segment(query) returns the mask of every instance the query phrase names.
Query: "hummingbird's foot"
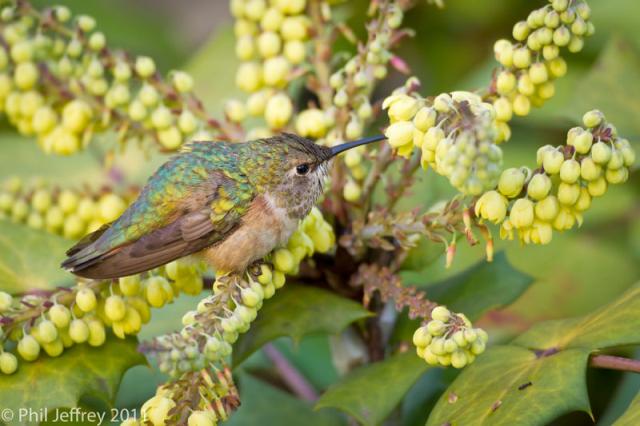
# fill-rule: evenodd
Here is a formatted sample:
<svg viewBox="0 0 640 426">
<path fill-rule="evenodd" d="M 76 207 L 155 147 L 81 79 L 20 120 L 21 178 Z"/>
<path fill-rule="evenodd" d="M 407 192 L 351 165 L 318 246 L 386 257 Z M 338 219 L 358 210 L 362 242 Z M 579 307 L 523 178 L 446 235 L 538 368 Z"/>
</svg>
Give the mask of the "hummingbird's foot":
<svg viewBox="0 0 640 426">
<path fill-rule="evenodd" d="M 213 286 L 213 290 L 214 294 L 227 293 L 231 290 L 232 291 L 239 283 L 242 279 L 239 273 L 226 273 L 221 275 L 217 275 Z"/>
</svg>

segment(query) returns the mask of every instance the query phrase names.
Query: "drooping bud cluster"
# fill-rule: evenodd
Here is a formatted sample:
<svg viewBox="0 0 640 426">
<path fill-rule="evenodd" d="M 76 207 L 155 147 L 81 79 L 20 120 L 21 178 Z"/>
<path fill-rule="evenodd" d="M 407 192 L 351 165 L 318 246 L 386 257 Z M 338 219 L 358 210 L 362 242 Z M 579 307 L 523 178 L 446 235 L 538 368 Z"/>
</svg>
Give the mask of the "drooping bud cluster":
<svg viewBox="0 0 640 426">
<path fill-rule="evenodd" d="M 388 110 L 388 115 L 391 123 L 385 132 L 390 145 L 397 150 L 398 155 L 409 157 L 416 147 L 421 150 L 421 164 L 425 169 L 430 166 L 438 173 L 447 177 L 452 185 L 464 194 L 479 195 L 484 191 L 495 186 L 502 166 L 502 153 L 497 144 L 500 140 L 500 134 L 496 121 L 493 107 L 474 93 L 461 91 L 441 94 L 433 98 L 424 99 L 406 91 L 406 86 L 385 99 L 382 107 Z"/>
<path fill-rule="evenodd" d="M 161 336 L 143 347 L 146 352 L 157 356 L 160 370 L 177 378 L 186 372 L 200 370 L 208 363 L 221 361 L 231 354 L 231 346 L 237 339 L 239 334 L 248 330 L 264 300 L 272 297 L 277 289 L 281 288 L 285 283 L 285 274 L 297 274 L 300 262 L 306 257 L 311 256 L 316 252 L 325 253 L 332 249 L 335 239 L 332 228 L 325 220 L 318 209 L 314 208 L 291 237 L 286 248 L 276 249 L 266 260 L 270 262 L 256 265 L 243 277 L 236 274 L 218 276 L 213 287 L 213 295 L 201 300 L 196 309 L 185 314 L 182 320 L 184 327 L 181 332 Z"/>
<path fill-rule="evenodd" d="M 191 93 L 194 81 L 186 72 L 172 71 L 166 80 L 162 79 L 153 60 L 144 56 L 133 58 L 121 51 L 113 51 L 107 47 L 105 34 L 95 30 L 96 24 L 94 18 L 84 15 L 75 16 L 64 6 L 49 7 L 39 12 L 26 1 L 20 1 L 17 6 L 6 6 L 2 11 L 0 29 L 5 43 L 0 48 L 0 111 L 5 113 L 12 124 L 24 135 L 37 137 L 38 143 L 47 152 L 64 155 L 72 154 L 85 147 L 95 134 L 111 131 L 116 132 L 121 142 L 136 138 L 154 139 L 164 150 L 176 150 L 185 140 L 210 138 L 208 131 L 221 124 L 208 119 L 199 102 Z"/>
<path fill-rule="evenodd" d="M 376 83 L 387 76 L 389 63 L 400 69 L 405 64 L 391 53 L 394 38 L 402 31 L 400 27 L 403 21 L 404 13 L 398 2 L 372 3 L 374 17 L 368 24 L 368 37 L 356 54 L 330 76 L 329 83 L 333 92 L 332 106 L 324 110 L 324 125 L 318 114 L 315 121 L 324 131 L 319 143 L 331 146 L 362 137 L 367 126 L 374 118 L 374 110 L 370 98 Z M 359 200 L 362 194 L 361 182 L 367 175 L 364 158 L 367 149 L 365 146 L 349 150 L 344 156 L 344 163 L 350 172 L 343 189 L 344 200 L 352 202 Z M 306 132 L 315 126 L 298 124 L 297 128 Z M 315 135 L 308 133 L 311 138 Z"/>
<path fill-rule="evenodd" d="M 264 137 L 287 126 L 293 114 L 293 103 L 286 91 L 287 86 L 297 73 L 296 68 L 305 62 L 307 54 L 306 42 L 309 32 L 310 22 L 305 14 L 306 0 L 230 0 L 231 13 L 235 17 L 236 55 L 242 61 L 236 73 L 236 85 L 249 95 L 246 101 L 232 100 L 227 102 L 225 112 L 228 119 L 237 123 L 241 122 L 248 116 L 259 116 L 264 118 L 267 128 L 257 128 L 252 131 L 248 138 Z"/>
<path fill-rule="evenodd" d="M 18 178 L 7 178 L 0 186 L 0 219 L 7 218 L 35 229 L 42 229 L 52 233 L 58 234 L 70 239 L 76 239 L 99 228 L 104 224 L 112 222 L 122 214 L 137 191 L 133 189 L 124 193 L 118 194 L 106 188 L 96 192 L 50 187 L 43 182 L 37 180 L 28 185 Z"/>
<path fill-rule="evenodd" d="M 583 220 L 583 212 L 590 207 L 593 198 L 605 195 L 608 185 L 622 183 L 627 180 L 630 166 L 635 162 L 635 153 L 628 140 L 618 136 L 616 128 L 608 122 L 600 111 L 594 110 L 586 113 L 583 118 L 584 127 L 575 127 L 568 131 L 566 145 L 556 146 L 546 145 L 539 149 L 537 155 L 538 168 L 532 171 L 526 168 L 504 170 L 496 189 L 484 193 L 475 204 L 476 215 L 482 219 L 501 225 L 500 234 L 502 239 L 512 239 L 516 230 L 522 243 L 547 244 L 552 240 L 553 230 L 562 231 L 570 229 L 576 224 L 580 226 Z"/>
<path fill-rule="evenodd" d="M 231 413 L 238 407 L 239 403 L 238 393 L 229 367 L 224 365 L 219 369 L 212 366 L 184 375 L 180 382 L 170 382 L 158 388 L 155 395 L 141 406 L 141 419 L 130 419 L 120 424 L 124 426 L 138 426 L 145 425 L 162 426 L 170 424 L 185 424 L 189 426 L 215 426 L 220 421 L 226 421 Z"/>
<path fill-rule="evenodd" d="M 473 362 L 477 356 L 484 352 L 488 338 L 487 332 L 479 328 L 472 328 L 471 323 L 463 314 L 451 313 L 445 306 L 437 306 L 431 313 L 431 320 L 416 330 L 413 336 L 413 342 L 416 347 L 418 356 L 431 365 L 452 366 L 456 368 L 461 368 Z"/>
<path fill-rule="evenodd" d="M 531 12 L 526 19 L 515 24 L 513 28 L 513 41 L 502 39 L 497 41 L 494 46 L 495 57 L 501 66 L 496 73 L 488 97 L 494 105 L 497 119 L 502 123 L 510 121 L 513 115 L 523 116 L 528 115 L 532 105 L 540 107 L 555 94 L 554 80 L 566 75 L 567 65 L 561 54 L 561 49 L 566 47 L 568 51 L 574 53 L 583 49 L 584 38 L 594 34 L 594 27 L 590 20 L 591 10 L 584 0 L 550 0 L 550 4 Z M 505 139 L 509 139 L 510 129 L 505 123 L 501 127 L 505 135 Z"/>
<path fill-rule="evenodd" d="M 14 297 L 0 291 L 0 311 L 4 333 L 0 334 L 0 371 L 8 375 L 17 369 L 17 358 L 11 352 L 3 352 L 6 341 L 11 340 L 17 342 L 16 351 L 24 361 L 34 361 L 43 352 L 52 357 L 57 357 L 67 348 L 76 344 L 102 345 L 107 337 L 105 327 L 109 327 L 118 338 L 138 333 L 142 325 L 150 320 L 150 307 L 159 308 L 172 301 L 182 292 L 195 296 L 202 291 L 203 284 L 202 279 L 203 265 L 186 260 L 179 260 L 145 274 L 120 278 L 116 281 L 81 281 L 73 288 Z"/>
</svg>

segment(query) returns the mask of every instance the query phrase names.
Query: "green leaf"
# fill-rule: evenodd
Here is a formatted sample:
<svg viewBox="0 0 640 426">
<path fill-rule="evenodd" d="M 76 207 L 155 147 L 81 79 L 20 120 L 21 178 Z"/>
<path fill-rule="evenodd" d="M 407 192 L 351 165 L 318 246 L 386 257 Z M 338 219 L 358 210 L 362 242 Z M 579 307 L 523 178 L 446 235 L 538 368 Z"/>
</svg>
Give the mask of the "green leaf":
<svg viewBox="0 0 640 426">
<path fill-rule="evenodd" d="M 427 292 L 430 298 L 457 312 L 462 312 L 472 320 L 477 319 L 489 310 L 509 304 L 518 298 L 528 287 L 533 281 L 532 277 L 517 270 L 509 262 L 504 252 L 498 252 L 492 262 L 481 261 L 462 272 L 442 282 L 429 286 Z"/>
<path fill-rule="evenodd" d="M 427 425 L 439 426 L 445 424 L 470 426 L 481 425 L 516 425 L 520 426 L 548 424 L 552 420 L 563 414 L 579 410 L 590 413 L 589 401 L 586 387 L 585 371 L 590 351 L 582 349 L 571 349 L 548 356 L 538 357 L 533 351 L 515 346 L 497 346 L 490 349 L 462 372 L 439 400 L 427 421 Z"/>
<path fill-rule="evenodd" d="M 504 424 L 543 424 L 563 414 L 577 410 L 590 412 L 585 379 L 588 356 L 594 351 L 609 347 L 640 343 L 640 319 L 637 314 L 640 309 L 640 284 L 637 284 L 613 302 L 585 316 L 563 320 L 546 321 L 535 326 L 515 340 L 511 345 L 492 348 L 478 358 L 475 363 L 465 369 L 440 399 L 427 424 L 439 425 L 445 423 L 470 425 L 483 424 L 499 425 Z M 495 404 L 501 405 L 493 411 Z"/>
<path fill-rule="evenodd" d="M 571 319 L 549 321 L 537 324 L 513 342 L 518 345 L 535 349 L 544 349 L 555 348 L 559 349 L 572 348 L 584 348 L 591 351 L 616 346 L 635 344 L 640 344 L 640 295 L 640 283 L 638 283 L 613 302 L 585 316 Z"/>
<path fill-rule="evenodd" d="M 572 107 L 578 117 L 588 110 L 596 108 L 602 110 L 609 120 L 613 122 L 621 133 L 636 136 L 640 134 L 640 124 L 637 118 L 640 114 L 640 82 L 638 78 L 640 71 L 640 54 L 632 44 L 618 37 L 612 37 L 601 53 L 597 62 L 578 84 L 575 92 L 581 95 L 573 97 Z"/>
<path fill-rule="evenodd" d="M 64 253 L 72 245 L 70 241 L 58 236 L 29 228 L 24 225 L 14 223 L 7 220 L 0 220 L 0 289 L 12 293 L 35 288 L 51 288 L 66 281 L 71 281 L 71 275 L 59 267 L 63 259 Z"/>
<path fill-rule="evenodd" d="M 0 398 L 3 408 L 9 408 L 16 414 L 19 408 L 28 407 L 35 411 L 63 407 L 75 407 L 82 396 L 91 396 L 111 404 L 114 399 L 122 376 L 128 368 L 145 362 L 143 356 L 136 350 L 137 340 L 133 338 L 123 340 L 110 336 L 102 347 L 91 347 L 87 345 L 78 345 L 65 350 L 61 357 L 51 358 L 45 355 L 30 363 L 21 361 L 17 373 L 0 379 Z M 11 424 L 20 424 L 16 417 Z"/>
<path fill-rule="evenodd" d="M 617 419 L 613 426 L 635 426 L 640 424 L 640 393 L 638 393 L 631 403 L 628 408 L 625 412 L 621 417 Z"/>
<path fill-rule="evenodd" d="M 229 421 L 224 423 L 227 426 L 294 425 L 317 426 L 333 426 L 345 424 L 343 420 L 335 413 L 327 412 L 314 412 L 310 403 L 298 399 L 267 384 L 243 372 L 238 378 L 238 382 L 242 404 L 237 412 L 232 415 Z"/>
<path fill-rule="evenodd" d="M 271 299 L 265 302 L 256 320 L 252 325 L 249 331 L 241 336 L 234 346 L 233 355 L 234 366 L 238 364 L 266 343 L 279 337 L 290 336 L 296 344 L 305 335 L 318 332 L 337 333 L 354 321 L 370 316 L 369 312 L 358 303 L 336 295 L 328 291 L 317 288 L 298 285 L 289 285 L 280 291 Z"/>
<path fill-rule="evenodd" d="M 361 367 L 351 372 L 340 381 L 332 386 L 321 396 L 316 405 L 315 409 L 331 407 L 337 408 L 356 418 L 361 424 L 369 426 L 380 424 L 398 404 L 421 375 L 429 368 L 424 361 L 417 357 L 413 351 L 408 351 L 391 357 L 383 361 Z"/>
</svg>

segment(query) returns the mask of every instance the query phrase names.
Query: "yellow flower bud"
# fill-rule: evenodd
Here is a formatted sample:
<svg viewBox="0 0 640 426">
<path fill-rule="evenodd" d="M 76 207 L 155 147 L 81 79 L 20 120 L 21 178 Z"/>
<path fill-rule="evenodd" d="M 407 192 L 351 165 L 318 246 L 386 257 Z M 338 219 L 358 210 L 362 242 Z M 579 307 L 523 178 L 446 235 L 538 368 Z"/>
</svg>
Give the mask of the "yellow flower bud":
<svg viewBox="0 0 640 426">
<path fill-rule="evenodd" d="M 545 198 L 539 201 L 535 205 L 535 217 L 543 221 L 552 221 L 557 215 L 559 211 L 560 206 L 557 198 L 553 195 L 550 195 Z"/>
<path fill-rule="evenodd" d="M 261 20 L 261 26 L 263 30 L 268 31 L 278 31 L 283 21 L 284 17 L 281 11 L 278 8 L 272 7 L 266 11 Z"/>
<path fill-rule="evenodd" d="M 586 157 L 581 160 L 580 166 L 580 174 L 582 178 L 588 181 L 592 181 L 598 179 L 602 174 L 602 167 L 598 164 L 595 163 L 591 157 Z"/>
<path fill-rule="evenodd" d="M 397 148 L 412 143 L 413 137 L 413 123 L 409 121 L 399 121 L 390 125 L 385 131 L 385 135 L 388 139 L 389 143 L 392 147 Z"/>
<path fill-rule="evenodd" d="M 526 177 L 523 171 L 519 169 L 515 168 L 510 168 L 503 171 L 499 179 L 498 185 L 498 189 L 500 193 L 509 198 L 513 198 L 519 195 L 523 188 Z"/>
<path fill-rule="evenodd" d="M 405 95 L 398 98 L 392 102 L 387 113 L 393 122 L 398 121 L 408 121 L 413 119 L 417 112 L 420 105 L 419 104 L 418 100 L 410 96 Z"/>
<path fill-rule="evenodd" d="M 362 192 L 359 184 L 351 179 L 348 180 L 343 189 L 343 195 L 345 199 L 350 202 L 355 202 L 359 200 Z"/>
<path fill-rule="evenodd" d="M 304 16 L 294 16 L 290 17 L 286 17 L 283 21 L 281 25 L 280 31 L 283 37 L 286 41 L 297 40 L 302 40 L 307 37 L 308 27 L 309 25 L 308 18 Z"/>
<path fill-rule="evenodd" d="M 284 127 L 288 122 L 292 115 L 293 111 L 293 106 L 290 98 L 285 93 L 278 93 L 270 98 L 267 104 L 265 112 L 265 119 L 270 128 L 277 129 Z"/>
<path fill-rule="evenodd" d="M 607 182 L 605 177 L 601 177 L 595 180 L 589 182 L 587 188 L 589 193 L 592 197 L 596 197 L 601 196 L 606 192 L 607 188 Z"/>
<path fill-rule="evenodd" d="M 246 116 L 246 111 L 244 103 L 238 100 L 233 99 L 226 102 L 225 107 L 225 113 L 229 120 L 233 122 L 240 122 L 244 120 Z"/>
<path fill-rule="evenodd" d="M 326 133 L 327 128 L 326 123 L 326 119 L 323 111 L 319 109 L 311 109 L 305 110 L 298 114 L 296 121 L 296 130 L 301 136 L 315 138 L 322 138 Z M 355 152 L 351 150 L 347 152 Z"/>
<path fill-rule="evenodd" d="M 287 59 L 281 56 L 277 56 L 265 60 L 263 68 L 262 77 L 263 80 L 266 85 L 276 87 L 285 87 L 287 80 L 290 70 L 290 64 Z"/>
<path fill-rule="evenodd" d="M 516 200 L 513 205 L 510 213 L 509 218 L 511 223 L 514 227 L 519 229 L 528 227 L 532 225 L 534 220 L 534 207 L 533 203 L 529 200 L 525 198 L 521 198 Z"/>
<path fill-rule="evenodd" d="M 560 203 L 566 205 L 570 206 L 576 203 L 580 195 L 580 184 L 568 184 L 564 182 L 561 182 L 558 187 L 558 191 L 557 196 Z"/>
<path fill-rule="evenodd" d="M 236 74 L 236 85 L 242 90 L 246 92 L 254 92 L 260 88 L 262 84 L 262 67 L 258 64 L 254 62 L 241 63 Z"/>
<path fill-rule="evenodd" d="M 118 196 L 114 194 L 107 194 L 102 196 L 98 202 L 99 213 L 102 219 L 107 223 L 111 222 L 115 220 L 123 213 L 127 206 L 123 199 Z"/>
<path fill-rule="evenodd" d="M 435 125 L 437 114 L 435 110 L 431 107 L 421 107 L 415 114 L 413 121 L 415 127 L 420 131 L 425 132 Z"/>
<path fill-rule="evenodd" d="M 157 132 L 159 141 L 164 148 L 172 150 L 177 149 L 182 143 L 182 135 L 177 126 L 172 126 L 161 130 Z"/>
<path fill-rule="evenodd" d="M 259 116 L 264 114 L 265 107 L 270 95 L 269 91 L 265 90 L 251 94 L 247 100 L 247 109 L 249 114 L 253 116 Z"/>
<path fill-rule="evenodd" d="M 258 36 L 257 42 L 258 50 L 261 56 L 265 58 L 269 58 L 274 56 L 278 54 L 282 46 L 282 42 L 279 36 L 275 32 L 265 31 Z"/>
<path fill-rule="evenodd" d="M 497 191 L 493 190 L 484 193 L 477 201 L 475 205 L 475 214 L 481 218 L 497 224 L 501 222 L 505 219 L 508 202 L 506 198 Z"/>
<path fill-rule="evenodd" d="M 143 78 L 146 78 L 150 76 L 155 73 L 156 69 L 155 63 L 151 57 L 141 56 L 136 59 L 135 65 L 135 69 L 139 76 Z"/>
<path fill-rule="evenodd" d="M 512 108 L 514 113 L 519 116 L 525 116 L 529 114 L 531 105 L 529 98 L 526 95 L 519 94 L 514 98 Z"/>
<path fill-rule="evenodd" d="M 237 58 L 244 61 L 252 59 L 254 55 L 255 51 L 254 41 L 253 37 L 249 35 L 245 35 L 238 38 L 236 42 L 235 50 Z"/>
<path fill-rule="evenodd" d="M 285 43 L 284 50 L 284 57 L 288 60 L 293 64 L 299 64 L 305 61 L 306 54 L 306 50 L 305 45 L 302 41 L 296 40 L 290 40 Z"/>
<path fill-rule="evenodd" d="M 77 133 L 83 132 L 93 115 L 90 107 L 84 100 L 76 99 L 69 102 L 64 106 L 62 114 L 62 123 L 64 127 L 70 131 Z"/>
<path fill-rule="evenodd" d="M 501 71 L 498 75 L 496 79 L 496 89 L 499 94 L 503 95 L 507 95 L 515 89 L 516 85 L 516 77 L 512 72 L 504 70 L 506 71 Z"/>
<path fill-rule="evenodd" d="M 528 196 L 534 200 L 541 200 L 546 197 L 551 189 L 552 183 L 549 177 L 545 173 L 541 173 L 533 176 L 529 182 L 527 188 L 527 192 Z"/>
</svg>

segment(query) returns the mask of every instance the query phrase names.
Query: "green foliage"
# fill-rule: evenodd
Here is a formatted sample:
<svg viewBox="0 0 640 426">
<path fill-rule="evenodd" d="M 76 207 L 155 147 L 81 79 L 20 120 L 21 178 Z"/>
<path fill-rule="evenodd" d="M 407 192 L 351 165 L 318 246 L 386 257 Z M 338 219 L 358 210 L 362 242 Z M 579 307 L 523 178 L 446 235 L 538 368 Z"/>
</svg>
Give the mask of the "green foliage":
<svg viewBox="0 0 640 426">
<path fill-rule="evenodd" d="M 464 312 L 472 321 L 478 319 L 489 310 L 508 305 L 518 298 L 529 286 L 533 281 L 532 277 L 514 268 L 508 260 L 504 252 L 498 252 L 492 262 L 482 261 L 454 276 L 444 281 L 428 286 L 427 291 L 430 297 L 456 312 Z"/>
<path fill-rule="evenodd" d="M 464 424 L 517 424 L 527 425 L 544 424 L 563 414 L 579 410 L 591 414 L 585 378 L 585 372 L 589 355 L 595 351 L 610 347 L 640 343 L 640 320 L 637 315 L 640 298 L 640 285 L 636 285 L 617 300 L 584 317 L 539 323 L 507 346 L 499 346 L 492 348 L 474 364 L 464 370 L 441 397 L 429 419 L 428 425 L 439 425 L 446 422 Z"/>
<path fill-rule="evenodd" d="M 98 348 L 82 345 L 75 346 L 65 351 L 63 356 L 56 358 L 42 357 L 31 363 L 23 362 L 15 374 L 3 377 L 0 381 L 0 397 L 3 407 L 11 409 L 16 413 L 18 409 L 27 407 L 36 411 L 42 409 L 52 409 L 60 407 L 76 407 L 82 396 L 89 396 L 99 399 L 109 406 L 113 403 L 123 374 L 128 368 L 145 362 L 144 357 L 136 351 L 137 339 L 130 338 L 123 340 L 111 336 L 105 344 Z"/>
<path fill-rule="evenodd" d="M 577 410 L 589 412 L 589 402 L 584 374 L 589 352 L 583 349 L 571 349 L 551 356 L 538 358 L 534 352 L 517 346 L 498 346 L 491 349 L 461 373 L 451 386 L 444 392 L 429 418 L 427 425 L 457 424 L 470 425 L 535 425 L 546 424 L 560 415 Z"/>
<path fill-rule="evenodd" d="M 640 307 L 640 284 L 637 284 L 615 301 L 583 317 L 565 320 L 550 321 L 537 324 L 524 334 L 517 338 L 513 343 L 533 349 L 543 349 L 556 348 L 560 349 L 579 348 L 593 350 L 625 345 L 640 344 L 640 318 L 638 314 Z"/>
<path fill-rule="evenodd" d="M 59 267 L 64 251 L 69 247 L 69 241 L 61 237 L 41 231 L 37 231 L 22 225 L 18 225 L 6 220 L 0 220 L 0 289 L 10 292 L 19 292 L 34 288 L 52 288 L 63 283 L 72 281 L 70 275 Z"/>
<path fill-rule="evenodd" d="M 631 426 L 636 425 L 640 423 L 640 392 L 633 400 L 625 412 L 614 424 L 614 426 Z"/>
<path fill-rule="evenodd" d="M 340 417 L 333 413 L 324 411 L 314 412 L 310 404 L 299 400 L 292 396 L 264 383 L 248 374 L 242 373 L 239 377 L 240 394 L 243 402 L 241 407 L 235 415 L 226 424 L 233 426 L 291 425 L 330 426 L 343 424 Z"/>
<path fill-rule="evenodd" d="M 612 37 L 602 51 L 597 61 L 587 74 L 579 81 L 575 90 L 583 95 L 571 97 L 572 101 L 568 107 L 573 112 L 572 116 L 579 119 L 578 111 L 583 111 L 596 106 L 609 116 L 614 117 L 619 131 L 634 136 L 640 134 L 640 124 L 637 119 L 640 114 L 640 82 L 638 78 L 640 71 L 640 49 L 624 39 L 617 37 Z M 637 137 L 632 138 L 637 141 Z"/>
<path fill-rule="evenodd" d="M 361 424 L 369 426 L 380 424 L 393 410 L 420 376 L 430 367 L 412 351 L 394 355 L 382 361 L 361 367 L 353 371 L 327 390 L 317 402 L 316 409 L 335 407 L 347 413 L 357 419 Z"/>
<path fill-rule="evenodd" d="M 265 302 L 258 317 L 252 325 L 250 330 L 239 338 L 234 347 L 233 356 L 234 364 L 238 364 L 266 343 L 279 337 L 287 336 L 297 343 L 304 335 L 320 332 L 337 333 L 356 320 L 365 318 L 371 314 L 359 304 L 343 298 L 325 290 L 293 284 L 286 286 L 276 297 Z"/>
</svg>

